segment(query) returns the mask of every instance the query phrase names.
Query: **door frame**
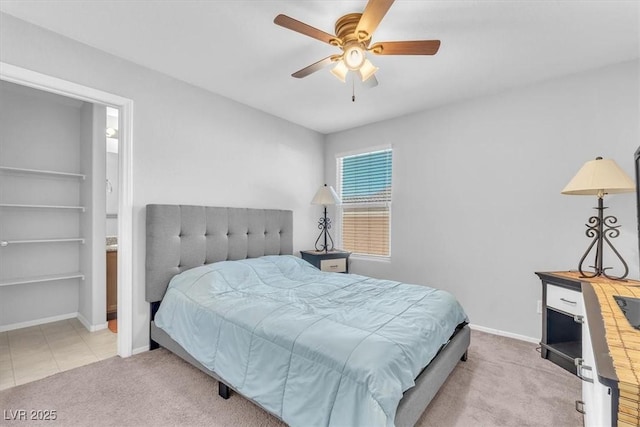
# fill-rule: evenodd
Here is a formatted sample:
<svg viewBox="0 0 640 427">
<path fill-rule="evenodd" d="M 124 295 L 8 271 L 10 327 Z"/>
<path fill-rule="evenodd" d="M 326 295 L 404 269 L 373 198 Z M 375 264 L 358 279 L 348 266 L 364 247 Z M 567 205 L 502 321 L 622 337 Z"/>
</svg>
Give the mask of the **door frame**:
<svg viewBox="0 0 640 427">
<path fill-rule="evenodd" d="M 0 61 L 0 79 L 10 82 L 88 102 L 118 108 L 120 112 L 119 125 L 119 186 L 118 229 L 118 328 L 117 342 L 118 346 L 118 355 L 122 357 L 131 356 L 133 351 L 133 228 L 132 178 L 133 128 L 133 100 L 113 94 L 47 75 Z"/>
</svg>

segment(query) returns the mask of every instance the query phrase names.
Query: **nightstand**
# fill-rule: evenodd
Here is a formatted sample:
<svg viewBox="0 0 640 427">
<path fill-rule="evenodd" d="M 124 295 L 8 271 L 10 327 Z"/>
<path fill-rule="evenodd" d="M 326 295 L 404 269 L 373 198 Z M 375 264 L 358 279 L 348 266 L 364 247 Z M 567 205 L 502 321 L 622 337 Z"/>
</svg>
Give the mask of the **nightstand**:
<svg viewBox="0 0 640 427">
<path fill-rule="evenodd" d="M 579 273 L 565 272 L 536 272 L 542 283 L 542 325 L 541 356 L 564 368 L 573 374 L 577 373 L 575 360 L 582 358 L 582 320 L 584 313 L 581 290 L 581 281 L 586 279 L 579 277 Z"/>
<path fill-rule="evenodd" d="M 346 251 L 335 250 L 326 252 L 322 251 L 307 250 L 305 251 L 301 251 L 301 258 L 323 271 L 329 272 L 348 273 L 348 259 L 351 253 Z"/>
</svg>

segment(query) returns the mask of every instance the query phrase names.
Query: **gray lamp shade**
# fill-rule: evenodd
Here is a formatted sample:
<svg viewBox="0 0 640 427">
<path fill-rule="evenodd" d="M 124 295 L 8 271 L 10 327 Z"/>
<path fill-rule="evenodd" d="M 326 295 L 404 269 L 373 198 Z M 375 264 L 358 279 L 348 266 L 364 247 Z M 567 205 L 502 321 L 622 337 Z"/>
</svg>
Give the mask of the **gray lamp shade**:
<svg viewBox="0 0 640 427">
<path fill-rule="evenodd" d="M 597 195 L 599 198 L 606 194 L 633 192 L 635 189 L 635 185 L 633 181 L 617 164 L 614 160 L 599 158 L 586 162 L 573 178 L 560 193 L 568 195 Z"/>
<path fill-rule="evenodd" d="M 323 206 L 332 205 L 336 205 L 342 202 L 333 188 L 333 187 L 324 185 L 317 191 L 310 204 L 319 205 L 325 205 Z"/>
</svg>

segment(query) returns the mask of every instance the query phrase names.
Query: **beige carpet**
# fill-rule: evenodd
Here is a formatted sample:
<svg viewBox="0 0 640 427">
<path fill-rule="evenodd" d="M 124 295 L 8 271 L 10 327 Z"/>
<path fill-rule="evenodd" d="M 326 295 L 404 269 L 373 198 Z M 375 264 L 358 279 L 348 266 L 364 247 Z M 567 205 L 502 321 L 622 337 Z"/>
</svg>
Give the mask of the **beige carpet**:
<svg viewBox="0 0 640 427">
<path fill-rule="evenodd" d="M 281 422 L 253 404 L 235 394 L 227 401 L 217 397 L 217 384 L 206 375 L 161 348 L 125 359 L 117 357 L 68 371 L 34 382 L 0 392 L 0 425 L 79 426 L 282 426 Z M 582 426 L 582 417 L 574 410 L 574 401 L 580 398 L 580 382 L 578 378 L 540 357 L 535 345 L 473 331 L 468 362 L 460 362 L 419 422 L 418 426 Z M 57 421 L 9 421 L 10 414 L 20 410 L 56 410 Z"/>
</svg>

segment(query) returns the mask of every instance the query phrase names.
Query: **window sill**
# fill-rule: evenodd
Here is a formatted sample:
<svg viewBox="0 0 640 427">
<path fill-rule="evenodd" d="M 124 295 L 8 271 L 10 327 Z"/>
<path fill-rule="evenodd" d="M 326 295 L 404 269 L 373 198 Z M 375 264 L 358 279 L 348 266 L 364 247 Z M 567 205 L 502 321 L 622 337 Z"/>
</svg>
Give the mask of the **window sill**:
<svg viewBox="0 0 640 427">
<path fill-rule="evenodd" d="M 353 254 L 349 257 L 353 260 L 371 261 L 378 262 L 390 263 L 391 261 L 391 257 L 389 256 L 377 256 L 371 255 L 357 254 Z"/>
</svg>

